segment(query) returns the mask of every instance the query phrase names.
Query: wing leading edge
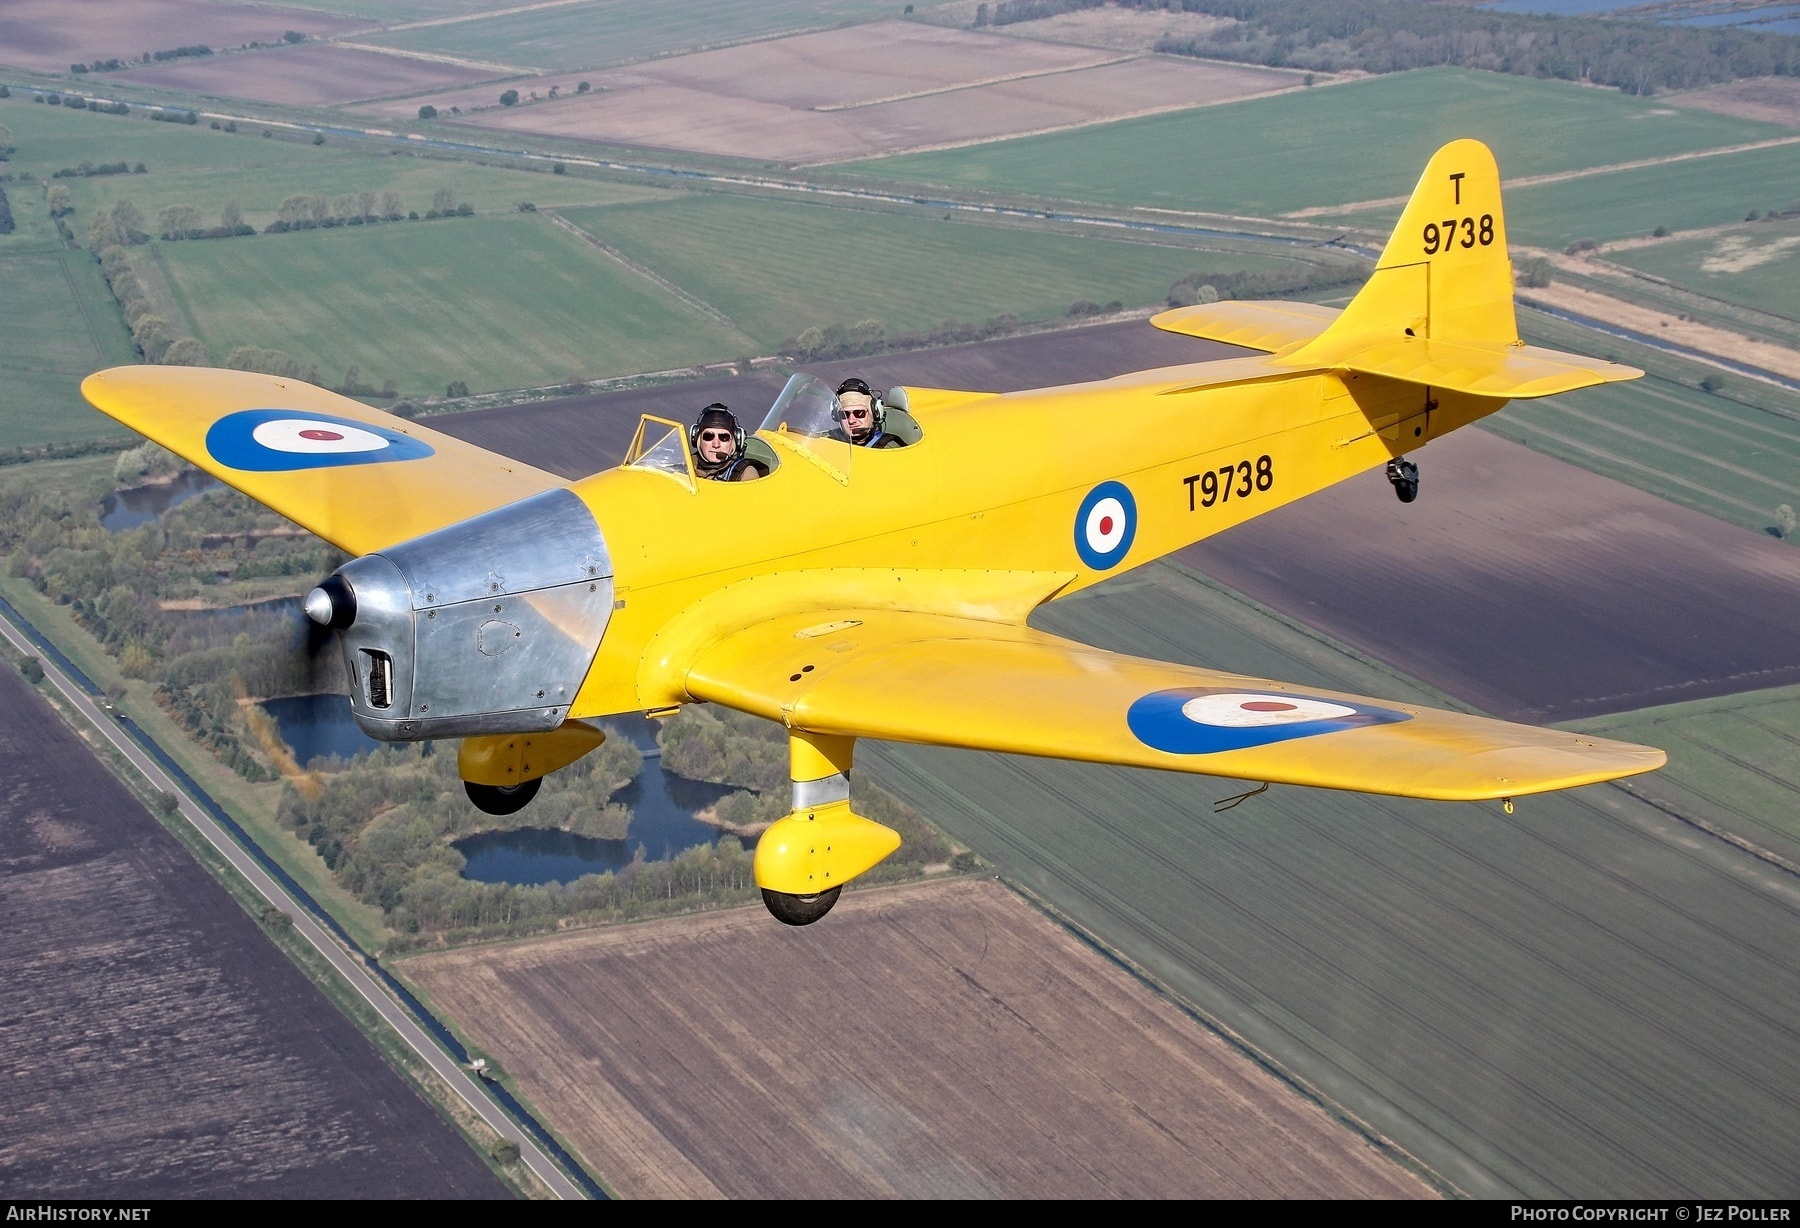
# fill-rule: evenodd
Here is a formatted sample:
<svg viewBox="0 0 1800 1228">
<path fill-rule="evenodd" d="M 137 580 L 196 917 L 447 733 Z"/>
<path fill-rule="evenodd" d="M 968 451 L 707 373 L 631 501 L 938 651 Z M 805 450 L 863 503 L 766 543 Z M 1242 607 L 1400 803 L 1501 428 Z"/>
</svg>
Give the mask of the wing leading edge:
<svg viewBox="0 0 1800 1228">
<path fill-rule="evenodd" d="M 95 407 L 209 473 L 352 554 L 365 554 L 564 484 L 560 478 L 301 381 L 241 371 L 182 367 L 130 366 L 99 372 L 83 381 L 82 393 Z"/>
<path fill-rule="evenodd" d="M 1572 733 L 1119 655 L 1013 625 L 924 613 L 845 610 L 780 617 L 727 636 L 696 656 L 686 682 L 692 698 L 729 705 L 814 732 L 1156 768 L 1232 778 L 1442 800 L 1480 800 L 1528 795 L 1651 771 L 1667 760 L 1660 750 Z"/>
</svg>

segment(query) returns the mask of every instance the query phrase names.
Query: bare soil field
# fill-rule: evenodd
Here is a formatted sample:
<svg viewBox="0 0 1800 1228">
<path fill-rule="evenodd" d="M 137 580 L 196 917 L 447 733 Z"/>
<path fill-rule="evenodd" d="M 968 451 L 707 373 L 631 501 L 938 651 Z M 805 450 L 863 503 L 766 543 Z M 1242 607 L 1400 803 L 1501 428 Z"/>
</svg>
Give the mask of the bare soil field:
<svg viewBox="0 0 1800 1228">
<path fill-rule="evenodd" d="M 1783 542 L 1732 526 L 1475 429 L 1458 433 L 1414 454 L 1424 477 L 1418 502 L 1402 506 L 1378 472 L 1347 482 L 1188 548 L 1176 557 L 1255 599 L 1495 715 L 1540 724 L 1800 682 L 1800 624 L 1794 619 L 1794 595 L 1800 592 L 1800 552 Z"/>
<path fill-rule="evenodd" d="M 216 49 L 279 41 L 288 29 L 316 37 L 374 28 L 370 21 L 311 9 L 281 7 L 276 5 L 217 3 L 207 0 L 83 0 L 78 5 L 61 0 L 8 0 L 0 9 L 0 57 L 8 64 L 39 71 L 68 72 L 71 63 L 127 57 L 184 46 L 207 45 Z M 91 78 L 96 85 L 108 77 Z"/>
<path fill-rule="evenodd" d="M 9 1198 L 499 1198 L 509 1193 L 474 1152 L 277 949 L 238 905 L 105 769 L 11 668 L 0 668 L 0 977 L 6 988 L 0 1026 L 0 1188 Z"/>
<path fill-rule="evenodd" d="M 200 59 L 182 59 L 111 75 L 135 84 L 286 105 L 333 105 L 364 99 L 454 87 L 493 76 L 490 71 L 465 65 L 326 43 L 310 43 Z M 416 114 L 417 103 L 408 112 Z"/>
<path fill-rule="evenodd" d="M 1734 82 L 1693 92 L 1669 96 L 1668 101 L 1675 105 L 1800 128 L 1800 81 L 1789 77 L 1766 77 Z"/>
<path fill-rule="evenodd" d="M 1189 547 L 1179 558 L 1264 603 L 1493 714 L 1539 723 L 1800 682 L 1800 626 L 1793 617 L 1794 593 L 1800 590 L 1800 551 L 1476 430 L 1464 431 L 1415 454 L 1425 478 L 1419 503 L 1402 506 L 1376 471 Z M 1002 391 L 1105 378 L 1131 370 L 1215 359 L 1242 351 L 1167 333 L 1135 320 L 947 349 L 820 365 L 815 372 L 832 381 L 857 373 L 873 382 Z M 621 459 L 640 412 L 688 420 L 698 407 L 718 398 L 757 422 L 779 388 L 780 376 L 754 376 L 514 407 L 434 420 L 439 429 L 574 478 Z"/>
<path fill-rule="evenodd" d="M 1294 86 L 1293 74 L 1152 57 L 899 22 L 884 22 L 669 58 L 623 69 L 545 77 L 520 90 L 520 106 L 499 107 L 499 86 L 473 88 L 377 106 L 375 112 L 397 118 L 429 101 L 443 116 L 460 107 L 462 123 L 506 131 L 795 163 L 816 163 L 983 141 L 1243 98 Z M 584 79 L 594 88 L 577 94 Z"/>
<path fill-rule="evenodd" d="M 1368 1142 L 990 879 L 964 879 L 847 894 L 827 925 L 797 931 L 774 925 L 758 907 L 408 959 L 403 969 L 460 1021 L 593 1168 L 625 1198 L 1431 1198 L 1432 1191 Z"/>
</svg>

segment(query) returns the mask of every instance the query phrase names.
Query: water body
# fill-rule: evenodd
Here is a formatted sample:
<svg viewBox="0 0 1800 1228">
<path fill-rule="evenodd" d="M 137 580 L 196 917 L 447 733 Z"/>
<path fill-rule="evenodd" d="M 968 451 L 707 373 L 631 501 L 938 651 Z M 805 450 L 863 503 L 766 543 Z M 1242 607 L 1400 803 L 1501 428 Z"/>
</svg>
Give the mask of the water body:
<svg viewBox="0 0 1800 1228">
<path fill-rule="evenodd" d="M 310 767 L 316 759 L 334 757 L 347 759 L 380 747 L 382 743 L 369 737 L 355 723 L 347 697 L 340 695 L 303 695 L 264 700 L 261 705 L 276 722 L 280 735 L 302 767 Z"/>
<path fill-rule="evenodd" d="M 101 504 L 101 525 L 110 532 L 123 532 L 153 521 L 172 508 L 192 498 L 224 487 L 218 480 L 196 470 L 185 470 L 174 482 L 132 488 L 107 495 Z"/>
<path fill-rule="evenodd" d="M 664 771 L 651 722 L 640 715 L 600 721 L 610 737 L 626 737 L 646 755 L 639 776 L 614 797 L 633 812 L 624 840 L 595 839 L 555 830 L 525 829 L 476 835 L 456 843 L 467 860 L 463 876 L 475 881 L 530 885 L 572 881 L 584 875 L 617 871 L 630 864 L 640 844 L 648 861 L 667 860 L 696 845 L 713 845 L 726 833 L 693 817 L 732 792 L 732 787 L 692 781 Z"/>
<path fill-rule="evenodd" d="M 600 722 L 610 737 L 624 737 L 646 754 L 641 772 L 614 798 L 633 812 L 625 839 L 607 840 L 580 836 L 557 830 L 527 829 L 479 834 L 456 843 L 468 861 L 464 876 L 480 882 L 509 882 L 529 885 L 571 881 L 584 875 L 617 871 L 630 863 L 641 844 L 648 860 L 667 860 L 694 846 L 715 844 L 724 832 L 693 817 L 732 792 L 731 787 L 686 780 L 663 770 L 652 722 L 636 714 Z M 266 700 L 261 705 L 275 719 L 281 736 L 303 766 L 330 755 L 347 759 L 380 746 L 356 725 L 346 698 L 340 695 L 309 695 Z"/>
</svg>

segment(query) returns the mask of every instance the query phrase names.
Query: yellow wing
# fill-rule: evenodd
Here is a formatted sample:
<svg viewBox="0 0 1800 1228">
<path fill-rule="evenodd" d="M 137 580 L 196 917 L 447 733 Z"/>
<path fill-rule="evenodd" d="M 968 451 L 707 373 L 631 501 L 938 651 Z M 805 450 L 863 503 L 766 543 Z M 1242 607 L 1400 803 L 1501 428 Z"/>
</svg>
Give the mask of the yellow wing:
<svg viewBox="0 0 1800 1228">
<path fill-rule="evenodd" d="M 1225 777 L 1441 800 L 1503 799 L 1651 771 L 1666 762 L 1660 750 L 1565 732 L 1119 655 L 1014 625 L 923 613 L 845 610 L 782 616 L 728 636 L 698 655 L 688 672 L 688 693 L 816 732 L 1166 769 Z"/>
<path fill-rule="evenodd" d="M 81 392 L 96 408 L 353 555 L 365 554 L 565 483 L 560 478 L 303 382 L 249 372 L 182 367 L 134 366 L 102 371 L 85 379 Z"/>
</svg>

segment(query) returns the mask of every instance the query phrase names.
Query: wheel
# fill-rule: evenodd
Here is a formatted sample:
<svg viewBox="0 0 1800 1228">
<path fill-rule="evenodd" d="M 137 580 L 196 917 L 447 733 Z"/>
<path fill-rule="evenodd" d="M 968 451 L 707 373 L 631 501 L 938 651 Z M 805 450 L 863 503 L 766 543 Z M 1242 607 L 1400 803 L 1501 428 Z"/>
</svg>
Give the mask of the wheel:
<svg viewBox="0 0 1800 1228">
<path fill-rule="evenodd" d="M 498 816 L 514 814 L 524 808 L 534 798 L 542 783 L 541 778 L 534 778 L 513 786 L 493 786 L 464 781 L 465 792 L 472 804 L 485 813 Z"/>
<path fill-rule="evenodd" d="M 790 926 L 804 926 L 817 921 L 830 911 L 841 891 L 841 885 L 815 895 L 795 895 L 763 889 L 762 894 L 767 908 L 776 919 Z"/>
<path fill-rule="evenodd" d="M 1396 482 L 1394 487 L 1397 497 L 1402 503 L 1409 504 L 1415 500 L 1418 494 L 1419 486 L 1417 480 Z"/>
</svg>

